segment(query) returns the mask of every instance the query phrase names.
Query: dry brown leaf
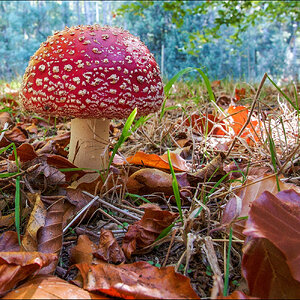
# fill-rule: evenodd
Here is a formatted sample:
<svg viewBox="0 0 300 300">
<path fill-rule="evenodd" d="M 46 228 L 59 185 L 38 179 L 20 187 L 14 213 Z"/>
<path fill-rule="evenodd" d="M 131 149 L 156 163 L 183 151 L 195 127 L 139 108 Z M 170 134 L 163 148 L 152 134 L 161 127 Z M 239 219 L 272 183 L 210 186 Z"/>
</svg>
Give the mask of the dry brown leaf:
<svg viewBox="0 0 300 300">
<path fill-rule="evenodd" d="M 37 134 L 38 130 L 37 126 L 33 123 L 30 125 L 25 127 L 25 130 L 31 134 Z"/>
<path fill-rule="evenodd" d="M 244 239 L 245 237 L 242 232 L 245 228 L 246 220 L 240 220 L 236 221 L 237 218 L 247 217 L 249 212 L 251 203 L 261 195 L 264 191 L 268 191 L 272 193 L 277 193 L 277 188 L 276 177 L 271 177 L 264 179 L 268 175 L 261 177 L 254 176 L 245 181 L 244 185 L 248 185 L 246 187 L 242 188 L 237 191 L 235 196 L 230 199 L 226 205 L 222 218 L 221 223 L 222 227 L 229 226 L 234 222 L 233 227 L 234 234 L 241 239 Z M 296 185 L 284 183 L 279 180 L 280 186 L 280 190 L 285 190 L 293 188 L 297 189 Z M 250 183 L 255 182 L 254 185 Z"/>
<path fill-rule="evenodd" d="M 110 296 L 128 299 L 200 299 L 190 285 L 190 279 L 174 271 L 174 267 L 167 267 L 157 268 L 145 262 L 136 262 L 131 264 L 113 265 L 105 263 L 101 263 L 97 265 L 81 264 L 77 264 L 76 267 L 80 270 L 84 283 L 83 287 L 89 291 L 99 291 Z"/>
<path fill-rule="evenodd" d="M 93 252 L 97 251 L 97 246 L 91 241 L 87 235 L 80 235 L 77 241 L 77 245 L 71 248 L 70 253 L 70 260 L 73 264 L 86 263 L 90 264 L 93 260 Z"/>
<path fill-rule="evenodd" d="M 246 228 L 243 233 L 248 236 L 267 239 L 272 243 L 283 253 L 292 275 L 298 281 L 300 287 L 300 230 L 300 194 L 299 194 L 293 190 L 287 190 L 278 192 L 276 196 L 266 190 L 259 198 L 254 201 L 251 207 L 248 220 L 246 224 Z"/>
<path fill-rule="evenodd" d="M 14 225 L 15 219 L 15 213 L 14 212 L 7 215 L 1 215 L 0 218 L 0 227 L 10 227 Z"/>
<path fill-rule="evenodd" d="M 166 197 L 170 196 L 174 194 L 172 184 L 172 175 L 162 171 L 158 169 L 152 169 L 147 168 L 141 169 L 133 173 L 128 179 L 126 185 L 128 192 L 134 194 L 143 195 L 155 193 L 163 193 Z M 181 174 L 176 174 L 177 181 L 180 189 L 185 189 L 185 192 L 188 192 L 189 185 L 190 185 L 187 179 L 187 173 Z M 156 199 L 152 198 L 152 202 Z M 182 196 L 186 196 L 185 194 Z"/>
<path fill-rule="evenodd" d="M 47 154 L 47 163 L 51 166 L 56 168 L 57 169 L 69 169 L 78 168 L 73 164 L 67 159 L 63 157 L 62 156 L 49 154 L 48 156 Z M 77 180 L 87 173 L 81 170 L 76 170 L 74 171 L 67 171 L 63 173 L 65 175 L 67 183 L 69 181 Z"/>
<path fill-rule="evenodd" d="M 11 124 L 12 122 L 11 116 L 10 113 L 6 112 L 1 112 L 0 115 L 0 128 L 2 129 L 5 123 L 7 123 Z"/>
<path fill-rule="evenodd" d="M 20 251 L 20 245 L 19 245 L 17 232 L 13 231 L 6 231 L 0 235 L 0 252 L 16 252 Z"/>
<path fill-rule="evenodd" d="M 68 188 L 64 190 L 66 190 L 66 194 L 68 202 L 74 207 L 65 213 L 68 213 L 68 215 L 65 214 L 64 218 L 64 222 L 68 219 L 72 218 L 76 213 L 84 207 L 92 200 L 91 197 L 83 193 L 81 189 L 77 188 L 78 189 Z M 74 226 L 83 219 L 89 219 L 99 207 L 99 202 L 95 201 L 85 212 L 81 219 L 79 217 L 78 221 L 73 223 L 73 227 Z"/>
<path fill-rule="evenodd" d="M 27 197 L 31 197 L 34 204 L 34 207 L 29 218 L 24 236 L 21 242 L 22 246 L 22 251 L 37 251 L 37 231 L 42 227 L 45 225 L 46 211 L 45 207 L 43 203 L 39 194 L 31 194 Z"/>
<path fill-rule="evenodd" d="M 16 149 L 17 155 L 20 161 L 23 162 L 31 161 L 32 160 L 38 156 L 33 147 L 33 146 L 27 143 L 24 143 L 21 145 Z M 12 153 L 9 157 L 9 159 L 14 161 L 15 159 L 15 155 L 13 154 Z"/>
<path fill-rule="evenodd" d="M 163 193 L 167 196 L 173 195 L 172 180 L 172 175 L 157 169 L 153 169 L 145 168 L 138 171 L 134 173 L 129 177 L 126 185 L 129 193 L 141 195 L 151 194 L 155 192 L 159 192 Z"/>
<path fill-rule="evenodd" d="M 45 275 L 39 275 L 28 281 L 16 289 L 12 291 L 5 295 L 2 299 L 108 299 L 107 297 L 86 291 L 55 276 Z"/>
<path fill-rule="evenodd" d="M 38 251 L 44 253 L 54 253 L 59 254 L 61 250 L 62 244 L 62 224 L 64 212 L 64 204 L 62 198 L 53 202 L 47 209 L 47 213 L 44 227 L 40 228 L 37 235 L 38 239 Z M 47 267 L 43 269 L 41 274 L 50 274 L 54 272 L 56 267 L 56 262 L 54 262 Z"/>
<path fill-rule="evenodd" d="M 97 258 L 102 260 L 105 262 L 111 263 L 118 264 L 125 261 L 125 257 L 123 252 L 121 248 L 115 238 L 113 234 L 110 230 L 102 229 L 101 228 L 100 239 L 98 247 L 98 249 L 92 254 Z"/>
<path fill-rule="evenodd" d="M 127 163 L 145 166 L 161 169 L 168 169 L 169 171 L 169 166 L 167 154 L 165 154 L 161 156 L 159 156 L 155 154 L 148 154 L 139 151 L 134 155 L 127 158 L 125 160 L 121 157 L 117 155 L 114 158 L 113 162 L 117 165 L 121 165 Z M 186 164 L 185 160 L 175 153 L 170 152 L 170 154 L 172 165 L 175 171 L 182 171 L 180 172 L 188 171 L 189 169 Z"/>
<path fill-rule="evenodd" d="M 152 244 L 162 231 L 164 229 L 173 223 L 173 221 L 177 218 L 178 214 L 168 211 L 161 210 L 159 206 L 152 204 L 146 204 L 141 207 L 145 207 L 145 212 L 141 220 L 136 222 L 132 225 L 130 225 L 126 234 L 123 240 L 122 248 L 126 257 L 130 258 L 133 253 L 138 249 L 141 249 Z"/>
<path fill-rule="evenodd" d="M 57 260 L 57 256 L 54 254 L 47 254 L 36 252 L 0 252 L 0 296 L 2 296 L 17 285 L 21 281 L 27 278 L 39 270 L 40 270 Z"/>
<path fill-rule="evenodd" d="M 5 137 L 11 142 L 15 142 L 13 143 L 20 144 L 26 142 L 28 138 L 28 133 L 23 129 L 19 126 L 16 126 L 12 128 L 12 129 L 5 132 Z"/>
<path fill-rule="evenodd" d="M 295 280 L 291 275 L 291 273 L 286 261 L 284 254 L 268 240 L 263 238 L 253 238 L 244 247 L 244 253 L 242 261 L 242 272 L 248 283 L 249 293 L 252 296 L 258 297 L 261 299 L 298 299 L 300 294 L 300 282 Z M 298 249 L 297 248 L 299 254 L 299 247 Z"/>
</svg>

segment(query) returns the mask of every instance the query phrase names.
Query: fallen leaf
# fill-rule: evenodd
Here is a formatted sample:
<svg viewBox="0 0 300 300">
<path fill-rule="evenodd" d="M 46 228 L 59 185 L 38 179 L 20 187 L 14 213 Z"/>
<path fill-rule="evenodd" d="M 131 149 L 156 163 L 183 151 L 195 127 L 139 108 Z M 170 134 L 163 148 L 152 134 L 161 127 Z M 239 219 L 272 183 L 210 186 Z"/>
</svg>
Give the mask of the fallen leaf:
<svg viewBox="0 0 300 300">
<path fill-rule="evenodd" d="M 225 110 L 226 109 L 229 107 L 233 100 L 230 96 L 223 94 L 221 95 L 217 98 L 216 103 L 217 105 Z"/>
<path fill-rule="evenodd" d="M 145 204 L 140 207 L 144 207 L 145 212 L 142 219 L 129 226 L 128 230 L 123 240 L 122 248 L 126 257 L 130 258 L 132 254 L 134 254 L 136 250 L 141 249 L 152 244 L 162 231 L 164 229 L 173 223 L 174 220 L 178 217 L 178 213 L 167 211 L 161 210 L 159 206 L 152 204 Z"/>
<path fill-rule="evenodd" d="M 245 97 L 246 92 L 245 88 L 237 89 L 236 87 L 235 92 L 235 102 L 239 101 Z"/>
<path fill-rule="evenodd" d="M 75 216 L 77 212 L 87 205 L 92 199 L 91 197 L 83 193 L 81 189 L 77 188 L 76 189 L 70 188 L 66 188 L 66 194 L 68 202 L 74 207 L 65 212 L 64 219 L 64 223 L 68 220 L 69 220 Z M 73 226 L 75 226 L 81 221 L 84 219 L 89 219 L 99 207 L 100 203 L 96 200 L 85 212 L 82 216 L 82 218 L 78 218 L 78 222 L 74 221 Z"/>
<path fill-rule="evenodd" d="M 173 195 L 172 180 L 172 175 L 157 169 L 152 169 L 146 168 L 137 171 L 131 175 L 128 179 L 126 186 L 129 193 L 141 195 L 151 194 L 155 192 L 159 192 L 163 193 L 167 196 Z"/>
<path fill-rule="evenodd" d="M 243 106 L 229 106 L 228 110 L 227 111 L 230 116 L 228 119 L 229 121 L 229 125 L 233 130 L 236 136 L 237 135 L 238 135 L 240 131 L 246 122 L 248 118 L 249 112 L 248 108 L 247 108 Z M 245 139 L 248 144 L 250 144 L 254 141 L 258 141 L 260 136 L 259 131 L 257 128 L 258 124 L 259 124 L 257 119 L 255 117 L 251 116 L 251 118 L 250 122 L 246 127 L 240 137 Z"/>
<path fill-rule="evenodd" d="M 37 233 L 39 229 L 45 225 L 45 221 L 47 212 L 39 194 L 32 194 L 27 197 L 31 197 L 34 203 L 34 206 L 29 219 L 27 223 L 26 230 L 24 234 L 24 236 L 21 242 L 22 246 L 22 251 L 37 251 L 38 246 L 37 241 Z"/>
<path fill-rule="evenodd" d="M 97 265 L 81 264 L 77 264 L 76 266 L 80 271 L 83 278 L 84 288 L 89 291 L 99 291 L 110 296 L 128 299 L 145 299 L 149 298 L 154 299 L 200 299 L 190 285 L 190 279 L 174 271 L 174 267 L 167 267 L 157 268 L 145 262 L 136 262 L 131 264 L 113 265 L 105 263 L 101 263 Z"/>
<path fill-rule="evenodd" d="M 47 213 L 44 226 L 40 228 L 37 234 L 38 244 L 38 251 L 44 253 L 54 253 L 59 254 L 61 250 L 62 246 L 62 224 L 64 212 L 64 204 L 62 199 L 54 201 L 51 206 L 47 207 Z M 41 274 L 50 274 L 54 272 L 56 267 L 56 262 L 54 261 L 53 263 L 49 264 L 50 265 L 43 269 Z"/>
<path fill-rule="evenodd" d="M 99 243 L 98 248 L 93 254 L 95 257 L 109 263 L 118 264 L 125 261 L 125 257 L 123 252 L 116 240 L 113 234 L 110 230 L 101 229 L 100 235 L 100 239 Z"/>
<path fill-rule="evenodd" d="M 76 246 L 72 247 L 70 251 L 70 260 L 73 264 L 88 263 L 88 264 L 92 263 L 93 259 L 93 252 L 97 251 L 97 246 L 89 239 L 87 235 L 79 235 Z"/>
<path fill-rule="evenodd" d="M 145 166 L 161 169 L 168 169 L 169 171 L 169 166 L 167 154 L 165 154 L 161 156 L 159 156 L 155 154 L 148 154 L 139 151 L 136 154 L 125 159 L 117 155 L 115 155 L 113 162 L 117 165 L 121 165 L 127 163 Z M 175 171 L 188 171 L 189 169 L 186 164 L 185 160 L 180 157 L 180 156 L 176 154 L 171 152 L 170 154 L 172 165 Z"/>
<path fill-rule="evenodd" d="M 47 275 L 39 275 L 28 281 L 16 289 L 12 291 L 5 295 L 2 299 L 108 299 L 107 297 L 94 293 L 86 291 L 55 276 Z"/>
<path fill-rule="evenodd" d="M 51 166 L 56 168 L 57 169 L 76 169 L 77 167 L 64 157 L 57 155 L 52 154 L 54 155 L 48 154 L 50 155 L 46 155 L 47 159 L 47 163 Z M 87 173 L 82 170 L 76 170 L 72 171 L 64 171 L 63 173 L 66 177 L 66 181 L 68 182 L 70 181 L 77 180 Z"/>
<path fill-rule="evenodd" d="M 251 203 L 261 195 L 264 191 L 268 191 L 272 193 L 278 193 L 277 184 L 275 175 L 266 179 L 265 178 L 268 174 L 264 175 L 266 176 L 260 177 L 255 176 L 253 177 L 249 176 L 249 178 L 244 183 L 245 187 L 240 189 L 236 191 L 234 196 L 230 199 L 226 205 L 222 216 L 221 223 L 221 227 L 233 226 L 233 231 L 236 236 L 241 239 L 245 239 L 245 235 L 242 233 L 245 228 L 246 219 L 238 220 L 236 218 L 243 218 L 247 217 L 250 209 Z M 292 184 L 288 184 L 283 182 L 279 179 L 280 189 L 281 191 L 293 188 L 297 190 L 296 186 Z"/>
<path fill-rule="evenodd" d="M 1 215 L 0 218 L 0 227 L 10 227 L 14 225 L 15 219 L 15 213 L 14 212 L 7 215 Z"/>
<path fill-rule="evenodd" d="M 263 238 L 254 238 L 246 243 L 243 250 L 242 269 L 243 275 L 248 282 L 249 292 L 251 296 L 259 297 L 261 299 L 298 299 L 300 294 L 300 282 L 295 280 L 292 276 L 284 254 L 268 240 Z M 278 238 L 279 239 L 283 237 L 284 233 L 282 233 Z M 299 254 L 299 249 L 295 249 Z"/>
<path fill-rule="evenodd" d="M 33 147 L 33 146 L 27 143 L 23 143 L 23 144 L 16 148 L 17 155 L 20 161 L 24 163 L 25 162 L 30 161 L 37 157 L 38 156 Z M 11 160 L 15 161 L 15 156 L 13 152 L 8 158 Z"/>
<path fill-rule="evenodd" d="M 193 129 L 197 132 L 203 134 L 218 136 L 224 136 L 226 132 L 225 122 L 221 121 L 215 116 L 211 114 L 206 114 L 208 115 L 201 116 L 197 114 L 193 114 L 185 121 L 184 125 L 188 126 L 192 126 Z"/>
<path fill-rule="evenodd" d="M 293 190 L 284 190 L 274 195 L 268 191 L 263 192 L 260 197 L 253 202 L 249 213 L 249 217 L 246 224 L 246 228 L 243 233 L 248 236 L 267 239 L 272 243 L 282 252 L 291 271 L 292 276 L 298 281 L 300 287 L 300 257 L 299 253 L 300 245 L 300 194 Z"/>
<path fill-rule="evenodd" d="M 39 270 L 47 266 L 51 263 L 57 260 L 57 256 L 54 254 L 45 254 L 37 252 L 0 252 L 0 296 L 2 296 L 17 285 L 18 283 L 27 278 Z"/>
<path fill-rule="evenodd" d="M 11 142 L 15 142 L 13 143 L 20 144 L 26 142 L 28 138 L 28 135 L 25 129 L 24 131 L 20 126 L 16 126 L 12 128 L 12 129 L 5 132 L 5 137 Z"/>
<path fill-rule="evenodd" d="M 5 123 L 7 123 L 11 124 L 12 122 L 11 116 L 10 113 L 3 111 L 5 112 L 1 112 L 0 115 L 0 128 L 2 129 Z"/>
<path fill-rule="evenodd" d="M 20 251 L 20 245 L 19 245 L 17 232 L 13 231 L 6 231 L 0 235 L 0 252 L 16 252 Z"/>
<path fill-rule="evenodd" d="M 38 130 L 37 126 L 33 123 L 30 125 L 25 127 L 25 130 L 31 134 L 37 134 Z"/>
</svg>

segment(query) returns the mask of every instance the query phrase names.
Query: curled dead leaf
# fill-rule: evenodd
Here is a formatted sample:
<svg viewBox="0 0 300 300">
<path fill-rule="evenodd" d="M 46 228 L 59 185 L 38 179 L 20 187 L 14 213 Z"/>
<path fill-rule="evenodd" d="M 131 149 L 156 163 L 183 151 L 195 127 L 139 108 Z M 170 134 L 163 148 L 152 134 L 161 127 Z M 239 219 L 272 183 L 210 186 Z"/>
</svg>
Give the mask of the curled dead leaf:
<svg viewBox="0 0 300 300">
<path fill-rule="evenodd" d="M 189 278 L 175 272 L 174 267 L 167 267 L 157 268 L 145 262 L 136 262 L 131 264 L 113 265 L 105 263 L 99 263 L 98 265 L 78 264 L 75 266 L 80 270 L 84 283 L 83 287 L 89 291 L 99 291 L 110 296 L 128 299 L 145 299 L 149 298 L 154 299 L 200 299 L 191 286 Z"/>
<path fill-rule="evenodd" d="M 141 249 L 152 244 L 162 231 L 164 229 L 171 225 L 178 216 L 178 213 L 175 213 L 168 211 L 161 210 L 159 206 L 152 204 L 146 204 L 142 206 L 145 208 L 145 212 L 141 220 L 136 222 L 132 225 L 130 225 L 126 234 L 123 240 L 122 248 L 126 257 L 130 258 L 133 253 L 138 249 Z"/>
<path fill-rule="evenodd" d="M 57 261 L 57 255 L 51 253 L 47 254 L 36 252 L 0 252 L 0 296 L 2 296 L 17 285 L 21 281 L 27 278 L 31 275 L 52 263 L 52 262 Z"/>
</svg>

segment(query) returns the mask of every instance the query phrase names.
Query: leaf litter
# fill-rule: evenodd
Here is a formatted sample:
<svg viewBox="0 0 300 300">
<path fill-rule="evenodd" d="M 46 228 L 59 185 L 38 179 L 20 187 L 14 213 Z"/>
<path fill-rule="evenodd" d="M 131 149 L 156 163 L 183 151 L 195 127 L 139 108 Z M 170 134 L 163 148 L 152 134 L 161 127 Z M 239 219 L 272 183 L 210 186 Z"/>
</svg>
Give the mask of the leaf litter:
<svg viewBox="0 0 300 300">
<path fill-rule="evenodd" d="M 211 84 L 220 109 L 216 110 L 210 103 L 197 104 L 185 97 L 183 101 L 171 93 L 168 100 L 169 109 L 162 114 L 155 114 L 137 129 L 120 148 L 105 179 L 102 175 L 92 183 L 73 184 L 86 173 L 67 161 L 69 137 L 69 120 L 51 118 L 47 120 L 23 114 L 18 106 L 17 92 L 12 91 L 12 97 L 2 99 L 2 108 L 11 110 L 0 113 L 0 123 L 3 130 L 0 142 L 2 150 L 13 142 L 16 146 L 16 153 L 10 148 L 2 152 L 0 161 L 1 209 L 0 223 L 1 227 L 0 245 L 2 294 L 7 298 L 27 297 L 32 299 L 44 297 L 56 299 L 69 298 L 72 293 L 81 298 L 96 298 L 105 299 L 105 295 L 124 298 L 187 298 L 208 297 L 224 299 L 280 298 L 291 298 L 299 296 L 299 209 L 299 112 L 292 108 L 287 101 L 278 97 L 278 105 L 272 108 L 259 98 L 260 86 L 251 106 L 245 100 L 253 98 L 253 91 L 243 87 L 234 88 L 235 99 L 225 95 L 217 81 Z M 14 196 L 17 176 L 21 176 L 21 248 L 14 227 Z M 175 201 L 174 184 L 166 152 L 171 148 L 171 161 L 178 184 L 181 206 Z M 120 135 L 123 121 L 111 124 L 111 150 Z M 229 295 L 224 295 L 226 266 L 229 266 Z M 232 246 L 228 249 L 229 229 L 233 227 Z M 15 160 L 16 154 L 20 165 L 19 170 Z M 180 210 L 183 214 L 182 220 L 178 217 Z M 263 280 L 269 283 L 265 289 Z"/>
</svg>

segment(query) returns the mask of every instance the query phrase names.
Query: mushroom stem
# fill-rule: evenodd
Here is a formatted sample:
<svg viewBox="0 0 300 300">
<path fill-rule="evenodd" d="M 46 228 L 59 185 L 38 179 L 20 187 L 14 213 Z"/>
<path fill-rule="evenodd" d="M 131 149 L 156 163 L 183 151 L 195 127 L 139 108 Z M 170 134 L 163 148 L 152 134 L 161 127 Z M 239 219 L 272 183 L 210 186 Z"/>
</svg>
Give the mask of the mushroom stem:
<svg viewBox="0 0 300 300">
<path fill-rule="evenodd" d="M 82 119 L 76 118 L 71 120 L 71 136 L 69 150 L 69 160 L 75 165 L 80 168 L 86 168 L 103 170 L 103 169 L 107 168 L 109 159 L 108 150 L 109 133 L 109 129 L 110 119 Z M 90 174 L 90 179 L 93 180 L 95 179 L 100 175 L 96 174 Z"/>
</svg>

